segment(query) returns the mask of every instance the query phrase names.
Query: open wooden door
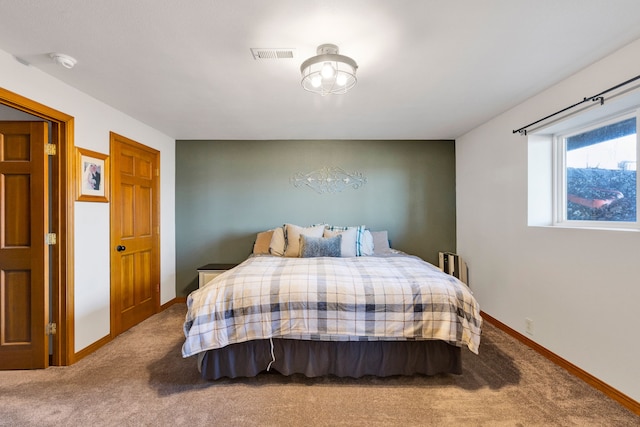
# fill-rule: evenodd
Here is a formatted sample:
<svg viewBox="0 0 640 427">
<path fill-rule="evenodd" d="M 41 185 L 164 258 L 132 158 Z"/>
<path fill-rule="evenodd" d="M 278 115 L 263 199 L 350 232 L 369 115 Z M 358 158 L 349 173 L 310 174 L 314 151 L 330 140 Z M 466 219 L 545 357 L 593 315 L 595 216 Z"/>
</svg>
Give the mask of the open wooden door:
<svg viewBox="0 0 640 427">
<path fill-rule="evenodd" d="M 48 139 L 47 122 L 24 122 L 0 122 L 0 369 L 31 369 L 47 367 L 49 359 L 48 340 L 45 330 L 49 321 L 48 306 L 48 247 L 45 240 L 48 229 L 48 159 L 44 149 Z"/>
<path fill-rule="evenodd" d="M 115 336 L 158 312 L 160 303 L 159 226 L 159 152 L 122 136 L 111 133 L 110 143 L 111 165 L 111 334 Z"/>
</svg>

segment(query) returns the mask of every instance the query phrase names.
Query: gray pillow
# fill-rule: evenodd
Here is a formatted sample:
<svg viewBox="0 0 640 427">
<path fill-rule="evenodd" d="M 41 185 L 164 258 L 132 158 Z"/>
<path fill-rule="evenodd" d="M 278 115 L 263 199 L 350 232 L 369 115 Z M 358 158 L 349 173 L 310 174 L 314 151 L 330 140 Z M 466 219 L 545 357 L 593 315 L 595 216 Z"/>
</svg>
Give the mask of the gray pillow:
<svg viewBox="0 0 640 427">
<path fill-rule="evenodd" d="M 390 252 L 390 244 L 388 238 L 388 233 L 385 229 L 384 231 L 371 231 L 373 239 L 374 247 L 374 254 L 378 255 L 381 254 L 385 254 Z"/>
<path fill-rule="evenodd" d="M 312 237 L 301 235 L 300 238 L 300 257 L 304 258 L 311 257 L 341 257 L 341 246 L 342 236 L 340 235 L 328 238 L 320 237 Z"/>
</svg>

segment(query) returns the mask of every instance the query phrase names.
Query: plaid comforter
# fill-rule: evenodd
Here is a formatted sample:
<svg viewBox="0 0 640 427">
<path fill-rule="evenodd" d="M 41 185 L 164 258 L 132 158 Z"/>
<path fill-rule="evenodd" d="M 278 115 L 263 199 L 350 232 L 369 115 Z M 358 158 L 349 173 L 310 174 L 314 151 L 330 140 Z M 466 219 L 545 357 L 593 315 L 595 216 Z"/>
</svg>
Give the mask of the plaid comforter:
<svg viewBox="0 0 640 427">
<path fill-rule="evenodd" d="M 251 257 L 237 267 L 218 276 L 201 288 L 191 293 L 187 300 L 188 310 L 184 325 L 186 340 L 181 351 L 184 358 L 207 350 L 256 339 L 281 338 L 312 340 L 414 340 L 437 339 L 458 346 L 465 345 L 477 355 L 482 322 L 478 304 L 466 286 L 454 277 L 443 273 L 432 265 L 416 257 L 403 255 L 398 256 L 338 258 L 287 258 L 271 256 Z"/>
</svg>

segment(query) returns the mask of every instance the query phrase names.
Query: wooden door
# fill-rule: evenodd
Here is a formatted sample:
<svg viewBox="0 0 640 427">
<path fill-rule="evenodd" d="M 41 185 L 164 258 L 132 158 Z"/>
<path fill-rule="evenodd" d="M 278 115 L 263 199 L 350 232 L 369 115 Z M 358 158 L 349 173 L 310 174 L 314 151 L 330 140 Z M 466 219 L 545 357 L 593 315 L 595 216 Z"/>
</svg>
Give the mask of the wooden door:
<svg viewBox="0 0 640 427">
<path fill-rule="evenodd" d="M 49 321 L 48 306 L 48 247 L 45 243 L 45 235 L 48 231 L 48 194 L 47 189 L 48 161 L 44 148 L 48 138 L 47 122 L 0 122 L 0 369 L 31 369 L 48 367 L 48 337 L 45 332 L 46 325 Z"/>
<path fill-rule="evenodd" d="M 111 133 L 110 141 L 112 189 L 111 198 L 111 335 L 115 336 L 158 312 L 160 304 L 159 227 L 159 152 L 122 136 Z"/>
</svg>

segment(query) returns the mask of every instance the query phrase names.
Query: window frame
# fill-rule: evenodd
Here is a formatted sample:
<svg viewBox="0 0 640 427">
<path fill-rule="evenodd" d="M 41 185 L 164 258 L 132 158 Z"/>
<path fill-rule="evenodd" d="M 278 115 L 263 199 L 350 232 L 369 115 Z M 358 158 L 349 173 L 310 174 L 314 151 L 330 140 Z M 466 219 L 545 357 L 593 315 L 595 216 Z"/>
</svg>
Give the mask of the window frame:
<svg viewBox="0 0 640 427">
<path fill-rule="evenodd" d="M 553 175 L 552 179 L 553 187 L 553 199 L 552 203 L 553 215 L 552 226 L 575 228 L 610 229 L 623 229 L 636 230 L 640 229 L 640 177 L 637 165 L 640 160 L 640 133 L 638 128 L 640 124 L 640 106 L 636 106 L 623 111 L 566 129 L 554 134 L 552 138 L 553 150 Z M 636 221 L 609 221 L 571 220 L 567 219 L 567 177 L 566 156 L 567 138 L 628 119 L 633 117 L 636 119 Z"/>
</svg>

